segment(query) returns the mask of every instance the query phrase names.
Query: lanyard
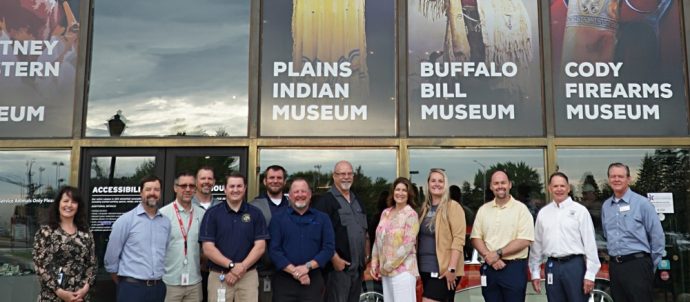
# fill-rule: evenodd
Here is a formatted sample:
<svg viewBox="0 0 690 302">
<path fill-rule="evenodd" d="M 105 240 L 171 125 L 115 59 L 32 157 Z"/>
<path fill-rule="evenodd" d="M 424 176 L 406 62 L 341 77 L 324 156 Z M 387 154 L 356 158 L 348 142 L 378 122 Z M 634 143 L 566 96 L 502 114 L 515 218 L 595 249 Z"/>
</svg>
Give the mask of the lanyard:
<svg viewBox="0 0 690 302">
<path fill-rule="evenodd" d="M 177 203 L 174 203 L 175 214 L 176 214 L 181 233 L 183 237 L 184 241 L 184 253 L 185 259 L 186 261 L 187 251 L 187 243 L 188 231 L 189 229 L 190 231 L 193 218 L 193 208 L 189 213 L 189 221 L 188 226 L 186 231 L 178 208 Z"/>
</svg>

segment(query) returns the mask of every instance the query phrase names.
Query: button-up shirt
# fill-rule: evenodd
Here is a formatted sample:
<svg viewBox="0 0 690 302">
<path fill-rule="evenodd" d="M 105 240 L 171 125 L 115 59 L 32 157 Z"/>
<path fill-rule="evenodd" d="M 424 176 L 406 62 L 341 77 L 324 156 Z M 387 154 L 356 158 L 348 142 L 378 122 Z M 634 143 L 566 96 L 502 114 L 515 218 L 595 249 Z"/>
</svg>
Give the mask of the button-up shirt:
<svg viewBox="0 0 690 302">
<path fill-rule="evenodd" d="M 170 220 L 171 226 L 170 238 L 169 238 L 165 260 L 165 268 L 166 272 L 162 280 L 169 285 L 181 285 L 181 278 L 182 274 L 188 274 L 188 284 L 191 285 L 201 282 L 200 265 L 200 246 L 198 242 L 200 224 L 205 212 L 202 207 L 192 204 L 190 210 L 192 211 L 186 211 L 182 205 L 176 201 L 174 201 L 160 209 L 160 212 Z M 181 226 L 187 231 L 187 253 L 185 257 L 185 240 L 183 236 Z M 176 205 L 180 215 L 182 226 L 177 216 L 174 205 Z M 191 224 L 189 223 L 191 214 Z"/>
<path fill-rule="evenodd" d="M 104 264 L 107 271 L 125 277 L 130 277 L 145 280 L 157 280 L 162 278 L 165 272 L 165 257 L 167 244 L 171 228 L 170 221 L 158 211 L 154 217 L 150 218 L 140 203 L 137 207 L 119 217 L 113 225 L 106 251 L 104 258 Z"/>
<path fill-rule="evenodd" d="M 533 218 L 527 207 L 521 202 L 517 201 L 513 197 L 503 206 L 498 205 L 495 200 L 484 204 L 479 209 L 476 216 L 472 231 L 471 238 L 475 238 L 482 239 L 489 250 L 494 251 L 505 246 L 514 239 L 534 240 L 534 231 Z M 522 250 L 512 255 L 503 257 L 504 260 L 523 259 L 528 258 L 528 246 Z"/>
<path fill-rule="evenodd" d="M 324 213 L 314 209 L 308 209 L 302 216 L 292 208 L 288 208 L 278 213 L 272 220 L 270 227 L 270 232 L 271 238 L 269 251 L 271 259 L 279 271 L 291 264 L 298 266 L 304 264 L 309 261 L 314 260 L 318 263 L 319 267 L 324 267 L 334 254 L 335 248 L 335 243 L 333 227 L 328 216 Z"/>
<path fill-rule="evenodd" d="M 531 247 L 529 261 L 529 265 L 533 280 L 540 278 L 540 266 L 545 257 L 561 257 L 573 255 L 584 255 L 586 260 L 586 271 L 583 279 L 594 281 L 596 274 L 601 266 L 599 261 L 594 229 L 592 220 L 588 211 L 583 205 L 576 203 L 569 197 L 559 204 L 551 202 L 539 211 L 535 227 L 535 240 Z"/>
<path fill-rule="evenodd" d="M 605 236 L 607 240 L 607 246 L 609 255 L 614 256 L 619 256 L 642 252 L 650 253 L 655 267 L 658 265 L 662 258 L 665 245 L 665 237 L 661 224 L 654 207 L 648 199 L 628 189 L 621 199 L 614 200 L 614 197 L 607 199 L 602 206 L 602 223 Z"/>
</svg>

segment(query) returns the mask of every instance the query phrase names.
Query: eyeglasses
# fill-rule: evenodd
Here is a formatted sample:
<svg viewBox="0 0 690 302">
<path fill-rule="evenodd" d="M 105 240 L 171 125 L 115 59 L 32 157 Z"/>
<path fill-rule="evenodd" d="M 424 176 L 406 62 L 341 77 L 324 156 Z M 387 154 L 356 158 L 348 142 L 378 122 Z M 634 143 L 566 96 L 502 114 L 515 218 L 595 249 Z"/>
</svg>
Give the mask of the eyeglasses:
<svg viewBox="0 0 690 302">
<path fill-rule="evenodd" d="M 194 189 L 195 187 L 195 185 L 193 184 L 175 184 L 175 186 L 176 186 L 183 189 Z"/>
<path fill-rule="evenodd" d="M 339 177 L 343 177 L 347 176 L 350 177 L 354 176 L 354 173 L 352 172 L 334 172 L 335 175 Z"/>
</svg>

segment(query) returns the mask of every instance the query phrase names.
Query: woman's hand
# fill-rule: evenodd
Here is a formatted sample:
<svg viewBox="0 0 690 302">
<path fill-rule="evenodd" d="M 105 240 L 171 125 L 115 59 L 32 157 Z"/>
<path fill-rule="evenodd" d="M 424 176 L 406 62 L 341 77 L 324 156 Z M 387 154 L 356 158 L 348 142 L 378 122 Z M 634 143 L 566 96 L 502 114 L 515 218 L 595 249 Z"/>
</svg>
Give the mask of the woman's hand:
<svg viewBox="0 0 690 302">
<path fill-rule="evenodd" d="M 379 281 L 381 277 L 381 275 L 378 267 L 376 266 L 371 266 L 370 273 L 372 277 L 375 281 Z"/>
<path fill-rule="evenodd" d="M 456 284 L 456 273 L 448 271 L 446 271 L 441 277 L 440 275 L 440 279 L 445 278 L 447 283 L 447 286 L 448 290 L 455 290 Z"/>
<path fill-rule="evenodd" d="M 68 291 L 67 291 L 63 289 L 58 289 L 55 293 L 62 301 L 69 302 L 78 302 L 83 301 L 83 298 L 80 298 L 76 292 Z"/>
</svg>

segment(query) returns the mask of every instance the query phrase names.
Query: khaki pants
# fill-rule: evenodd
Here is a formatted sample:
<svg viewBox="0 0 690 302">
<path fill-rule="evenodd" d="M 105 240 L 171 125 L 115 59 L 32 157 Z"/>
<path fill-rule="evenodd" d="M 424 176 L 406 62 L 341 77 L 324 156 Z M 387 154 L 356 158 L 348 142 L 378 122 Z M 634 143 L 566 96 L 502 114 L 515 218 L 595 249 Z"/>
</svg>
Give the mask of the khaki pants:
<svg viewBox="0 0 690 302">
<path fill-rule="evenodd" d="M 166 285 L 166 291 L 165 302 L 198 302 L 202 301 L 202 286 L 200 281 L 199 283 L 192 285 L 181 286 L 170 285 Z"/>
<path fill-rule="evenodd" d="M 226 302 L 231 302 L 235 301 L 239 302 L 250 301 L 258 301 L 259 287 L 258 273 L 257 273 L 256 269 L 252 269 L 245 274 L 234 286 L 230 286 L 226 283 L 224 283 L 225 289 L 225 296 Z M 209 275 L 208 286 L 208 302 L 217 302 L 217 291 L 221 286 L 219 278 L 220 273 L 211 271 Z"/>
</svg>

